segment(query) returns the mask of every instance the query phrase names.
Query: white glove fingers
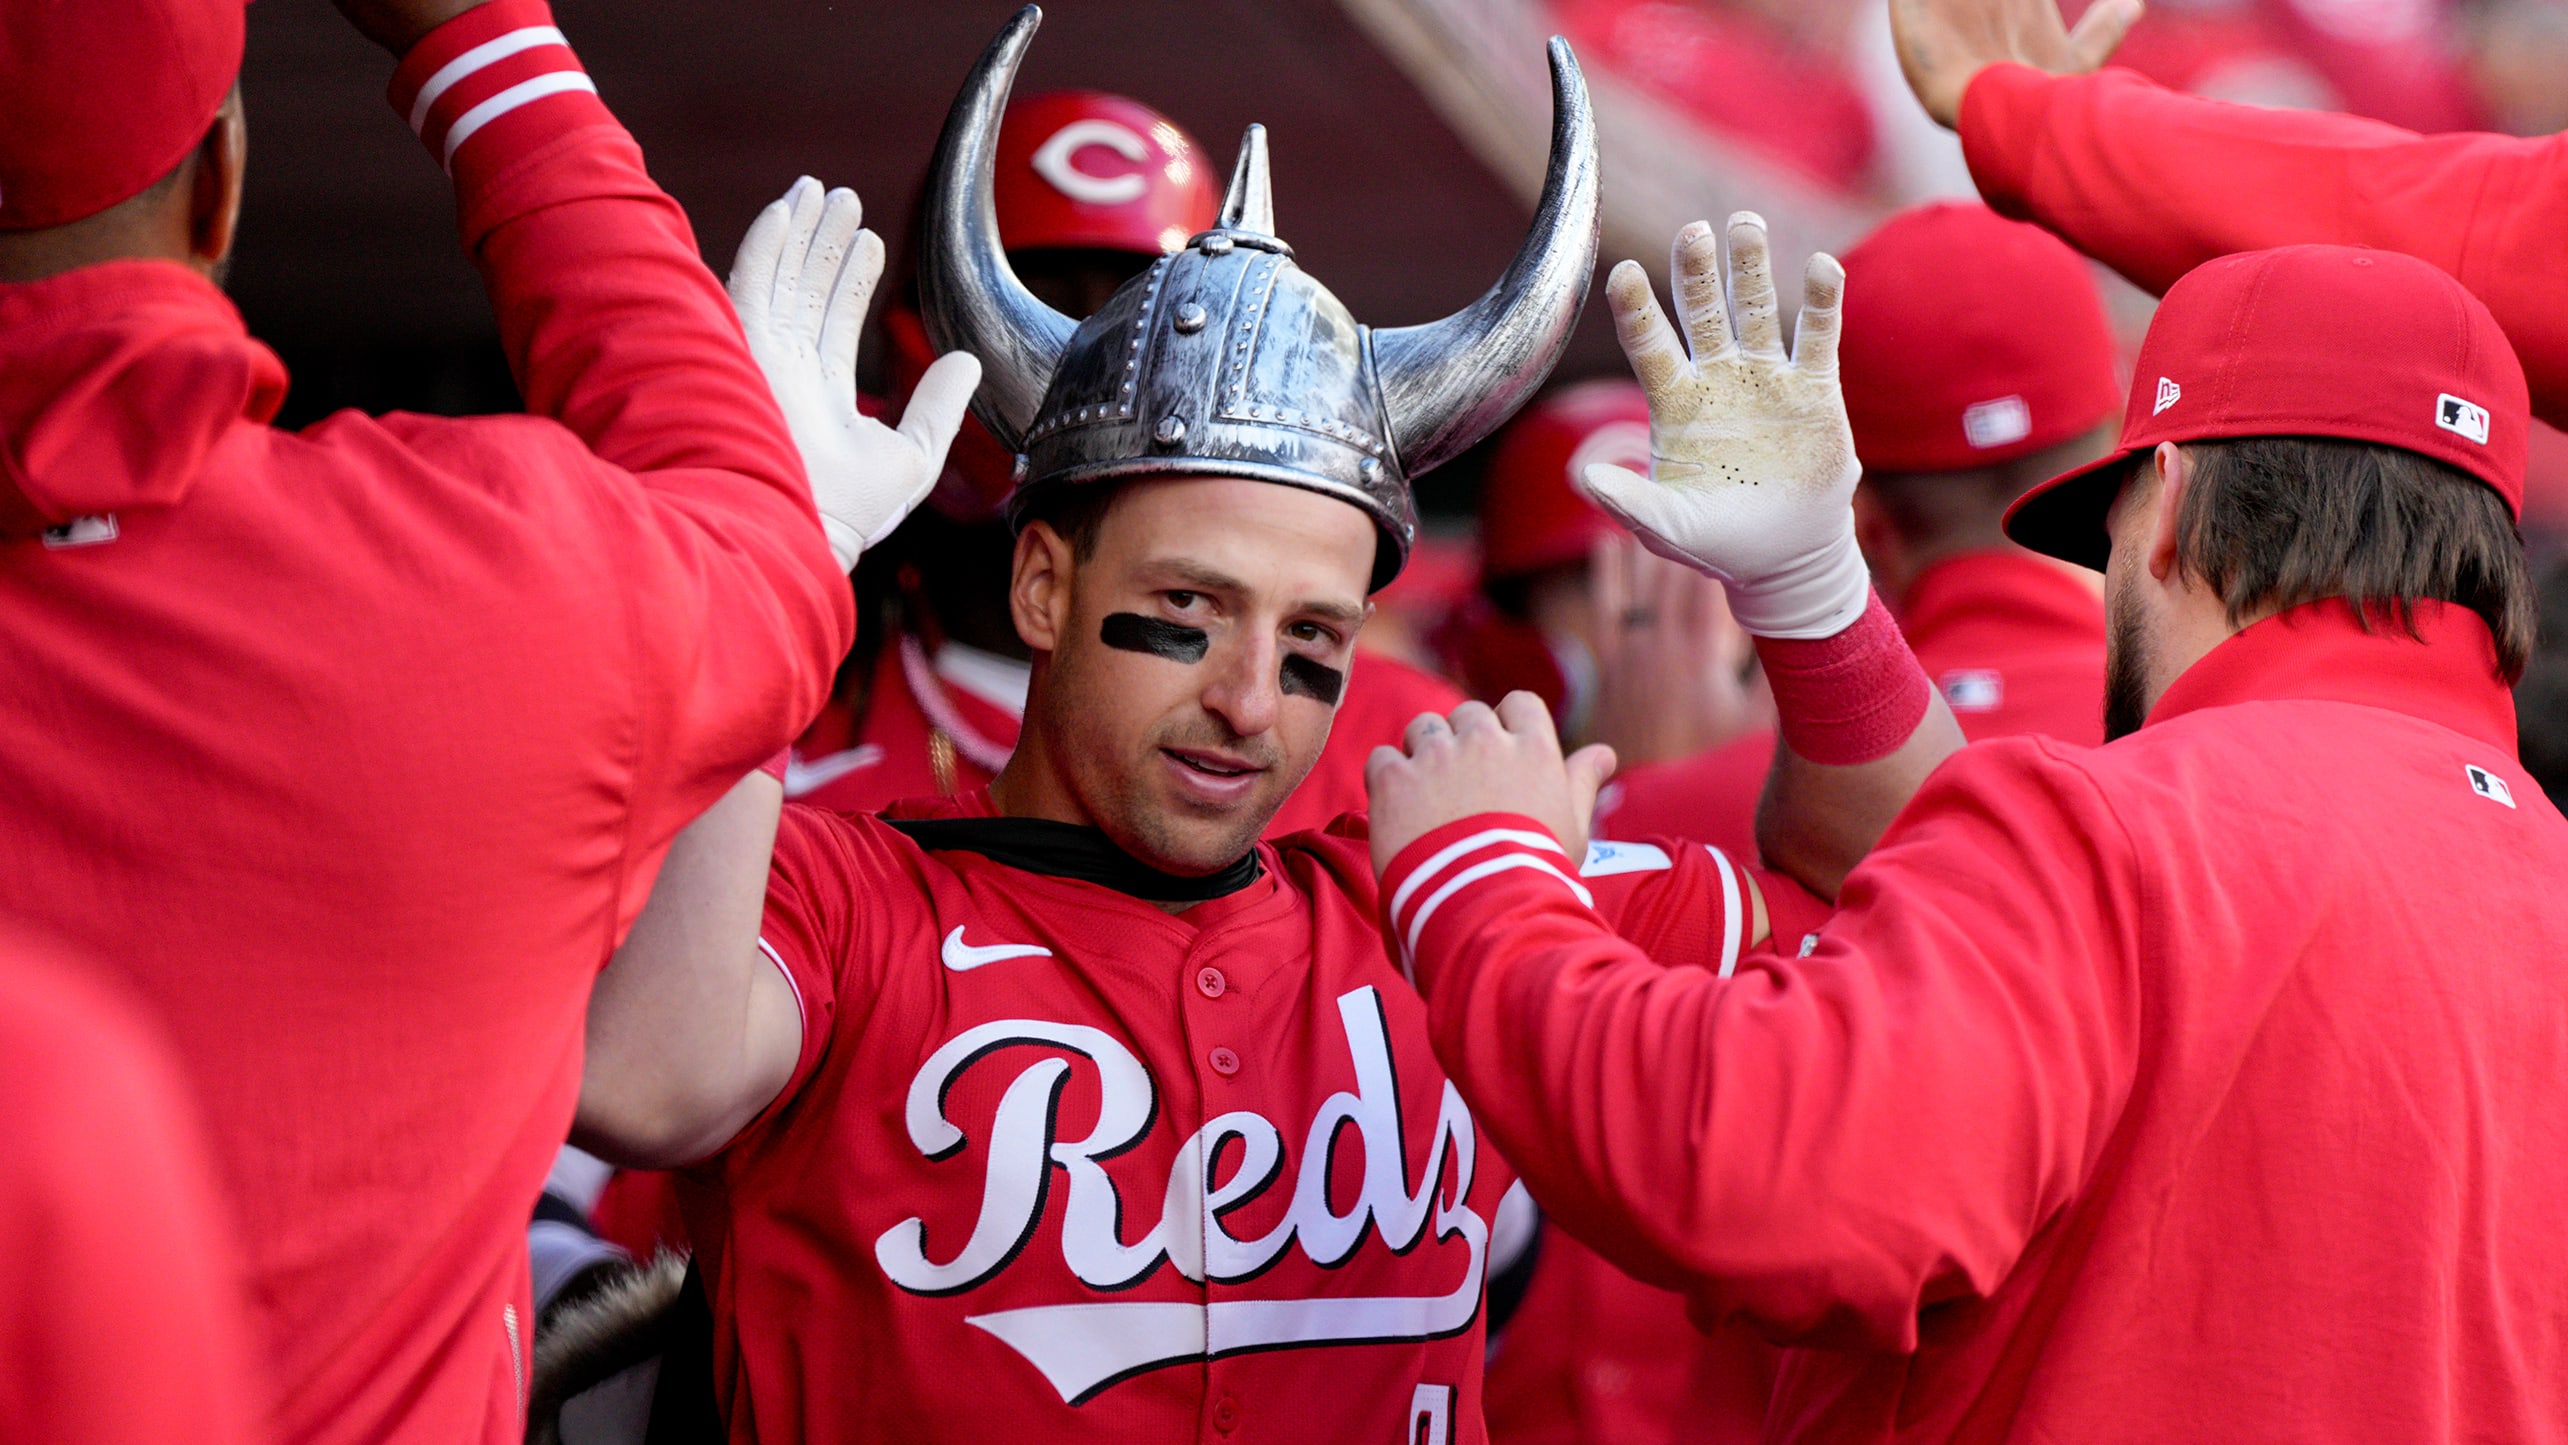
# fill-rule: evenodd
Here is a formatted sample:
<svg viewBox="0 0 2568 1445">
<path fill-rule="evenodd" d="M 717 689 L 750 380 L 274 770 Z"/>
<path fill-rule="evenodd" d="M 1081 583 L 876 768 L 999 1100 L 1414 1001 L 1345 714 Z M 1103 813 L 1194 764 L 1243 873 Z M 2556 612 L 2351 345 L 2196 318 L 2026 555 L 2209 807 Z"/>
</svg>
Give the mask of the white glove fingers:
<svg viewBox="0 0 2568 1445">
<path fill-rule="evenodd" d="M 737 313 L 749 331 L 762 330 L 770 313 L 771 296 L 790 223 L 789 196 L 767 204 L 754 219 L 736 250 L 726 287 Z"/>
<path fill-rule="evenodd" d="M 1654 401 L 1680 378 L 1687 364 L 1687 357 L 1658 302 L 1644 269 L 1636 262 L 1626 260 L 1617 264 L 1608 277 L 1607 293 L 1619 341 L 1640 385 Z"/>
<path fill-rule="evenodd" d="M 1766 225 L 1754 212 L 1738 212 L 1730 218 L 1728 229 L 1732 277 L 1731 286 L 1735 307 L 1740 348 L 1749 356 L 1778 360 L 1783 358 L 1778 299 L 1773 279 Z"/>
<path fill-rule="evenodd" d="M 871 229 L 859 229 L 830 289 L 817 342 L 822 373 L 832 386 L 853 387 L 862 327 L 884 264 L 884 243 Z"/>
<path fill-rule="evenodd" d="M 817 352 L 837 281 L 850 257 L 862 224 L 862 206 L 852 191 L 842 188 L 828 191 L 819 209 L 799 279 L 794 289 L 793 332 L 799 342 Z"/>
<path fill-rule="evenodd" d="M 1707 221 L 1696 221 L 1683 227 L 1672 242 L 1670 269 L 1672 289 L 1694 360 L 1699 364 L 1729 356 L 1735 349 L 1725 296 L 1718 235 Z"/>
<path fill-rule="evenodd" d="M 932 481 L 944 468 L 946 455 L 981 378 L 981 363 L 969 353 L 952 352 L 938 358 L 922 375 L 905 408 L 897 430 L 926 458 L 926 474 Z"/>
<path fill-rule="evenodd" d="M 1814 253 L 1805 266 L 1804 293 L 1794 340 L 1794 364 L 1803 371 L 1818 375 L 1836 374 L 1845 277 L 1842 265 L 1826 253 Z"/>
<path fill-rule="evenodd" d="M 797 179 L 784 198 L 788 208 L 787 226 L 769 303 L 770 314 L 791 327 L 794 323 L 813 236 L 825 205 L 823 189 L 814 178 L 806 176 Z"/>
</svg>

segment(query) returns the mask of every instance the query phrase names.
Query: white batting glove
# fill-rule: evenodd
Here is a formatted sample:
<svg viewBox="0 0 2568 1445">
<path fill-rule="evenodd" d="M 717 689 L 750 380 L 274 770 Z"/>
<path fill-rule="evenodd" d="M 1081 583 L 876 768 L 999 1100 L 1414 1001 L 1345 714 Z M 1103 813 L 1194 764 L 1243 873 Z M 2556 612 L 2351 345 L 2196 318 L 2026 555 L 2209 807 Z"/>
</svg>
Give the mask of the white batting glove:
<svg viewBox="0 0 2568 1445">
<path fill-rule="evenodd" d="M 738 248 L 728 282 L 729 295 L 806 467 L 828 541 L 840 567 L 852 569 L 863 551 L 881 542 L 933 488 L 981 371 L 976 357 L 958 352 L 941 357 L 923 374 L 896 429 L 859 412 L 854 378 L 860 330 L 883 265 L 884 247 L 878 235 L 861 227 L 862 205 L 852 190 L 824 188 L 806 176 L 758 215 Z"/>
<path fill-rule="evenodd" d="M 1731 304 L 1725 305 L 1718 241 L 1708 223 L 1694 222 L 1679 233 L 1671 250 L 1675 292 L 1691 357 L 1662 312 L 1643 268 L 1629 259 L 1615 266 L 1606 287 L 1621 343 L 1647 396 L 1651 415 L 1653 478 L 1608 463 L 1587 466 L 1582 483 L 1590 498 L 1629 527 L 1651 551 L 1722 580 L 1739 625 L 1758 637 L 1821 638 L 1834 635 L 1863 615 L 1871 583 L 1854 538 L 1850 500 L 1860 474 L 1836 370 L 1843 268 L 1824 253 L 1809 261 L 1794 355 L 1784 353 L 1764 222 L 1752 212 L 1730 218 Z"/>
</svg>

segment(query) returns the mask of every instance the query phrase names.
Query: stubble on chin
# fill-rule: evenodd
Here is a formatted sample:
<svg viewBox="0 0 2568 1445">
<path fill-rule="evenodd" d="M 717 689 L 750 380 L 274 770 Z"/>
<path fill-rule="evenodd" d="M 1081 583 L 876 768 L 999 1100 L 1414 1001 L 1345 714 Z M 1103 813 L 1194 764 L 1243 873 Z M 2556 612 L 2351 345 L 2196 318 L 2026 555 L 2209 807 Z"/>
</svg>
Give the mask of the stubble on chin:
<svg viewBox="0 0 2568 1445">
<path fill-rule="evenodd" d="M 2107 743 L 2135 733 L 2146 720 L 2150 709 L 2149 685 L 2150 651 L 2145 618 L 2128 588 L 2112 587 L 2108 589 L 2104 732 Z"/>
</svg>

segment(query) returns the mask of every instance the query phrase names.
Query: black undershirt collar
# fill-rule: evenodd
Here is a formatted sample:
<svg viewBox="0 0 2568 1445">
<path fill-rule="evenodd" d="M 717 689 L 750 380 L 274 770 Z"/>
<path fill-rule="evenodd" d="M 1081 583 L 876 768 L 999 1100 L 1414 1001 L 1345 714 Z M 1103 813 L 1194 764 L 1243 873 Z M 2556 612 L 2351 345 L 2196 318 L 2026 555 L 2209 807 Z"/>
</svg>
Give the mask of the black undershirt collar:
<svg viewBox="0 0 2568 1445">
<path fill-rule="evenodd" d="M 975 853 L 1007 866 L 1044 876 L 1066 877 L 1093 883 L 1150 903 L 1196 903 L 1223 897 L 1250 886 L 1263 875 L 1254 847 L 1226 869 L 1199 877 L 1174 875 L 1152 868 L 1117 846 L 1098 828 L 1050 820 L 1008 817 L 985 818 L 887 819 L 882 820 L 928 851 L 958 850 Z"/>
</svg>

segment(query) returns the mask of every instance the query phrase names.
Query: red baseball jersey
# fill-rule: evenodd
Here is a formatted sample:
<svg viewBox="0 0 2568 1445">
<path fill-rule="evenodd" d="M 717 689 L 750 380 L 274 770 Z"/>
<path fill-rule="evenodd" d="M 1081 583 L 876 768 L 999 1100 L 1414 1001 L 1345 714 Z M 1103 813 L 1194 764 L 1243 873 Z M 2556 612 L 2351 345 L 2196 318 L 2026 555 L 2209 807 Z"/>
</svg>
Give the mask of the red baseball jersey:
<svg viewBox="0 0 2568 1445">
<path fill-rule="evenodd" d="M 219 1198 L 195 1107 L 163 1040 L 112 990 L 13 938 L 0 942 L 0 1158 L 0 1440 L 58 1445 L 243 1445 L 270 1437 L 263 1354 L 250 1332 L 230 1212 Z"/>
<path fill-rule="evenodd" d="M 1938 771 L 1854 873 L 1807 957 L 1761 952 L 1728 980 L 1647 959 L 1554 880 L 1507 861 L 1511 841 L 1448 857 L 1447 838 L 1527 829 L 1516 818 L 1467 819 L 1404 850 L 1384 877 L 1390 923 L 1409 935 L 1439 1057 L 1551 1215 L 1639 1276 L 1687 1289 L 1701 1321 L 1738 1317 L 1800 1345 L 1778 1382 L 1768 1440 L 2568 1440 L 2568 1117 L 2557 1097 L 2568 1068 L 2568 827 L 2514 759 L 2514 715 L 2484 623 L 2442 603 L 2419 608 L 2419 639 L 2323 602 L 2253 624 L 2186 670 L 2134 735 L 2097 749 L 2023 737 L 1969 747 Z M 1408 901 L 1477 866 L 1431 918 Z"/>
<path fill-rule="evenodd" d="M 797 988 L 807 1028 L 802 1060 L 778 1102 L 715 1160 L 691 1172 L 686 1195 L 717 1324 L 713 1376 L 736 1439 L 1479 1442 L 1483 1312 L 1491 1222 L 1511 1179 L 1427 1047 L 1422 1009 L 1384 949 L 1361 822 L 1258 846 L 1256 881 L 1175 915 L 1098 884 L 996 861 L 998 843 L 907 834 L 898 821 L 941 810 L 1011 837 L 1063 825 L 989 818 L 986 792 L 934 809 L 856 816 L 788 806 L 775 856 L 762 944 Z M 1731 860 L 1701 846 L 1625 844 L 1596 849 L 1582 873 L 1557 853 L 1538 861 L 1659 955 L 1719 967 L 1749 945 L 1746 882 Z"/>
<path fill-rule="evenodd" d="M 0 290 L 0 904 L 129 979 L 176 1044 L 240 1225 L 285 1440 L 500 1442 L 521 1438 L 529 1342 L 527 1215 L 574 1114 L 590 985 L 646 898 L 668 841 L 813 715 L 852 631 L 852 600 L 820 532 L 798 454 L 682 211 L 656 187 L 538 0 L 491 0 L 424 37 L 398 71 L 396 98 L 455 179 L 465 246 L 479 267 L 530 415 L 466 419 L 340 412 L 297 434 L 271 428 L 286 376 L 215 287 L 170 262 L 120 260 Z"/>
<path fill-rule="evenodd" d="M 2090 746 L 2102 742 L 2105 624 L 2102 604 L 2093 585 L 2056 563 L 2016 551 L 1987 551 L 1953 558 L 1923 572 L 1902 599 L 1898 619 L 1910 646 L 1971 742 L 2030 733 Z M 1614 780 L 1595 824 L 1607 836 L 1676 836 L 1708 842 L 1744 856 L 1754 856 L 1754 810 L 1773 757 L 1774 733 L 1765 730 L 1693 757 L 1636 768 Z"/>
</svg>

